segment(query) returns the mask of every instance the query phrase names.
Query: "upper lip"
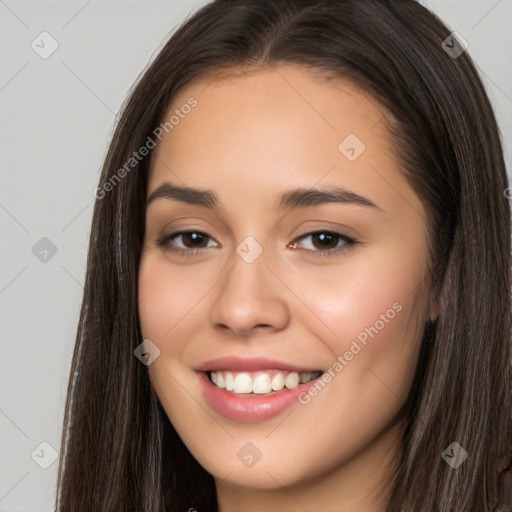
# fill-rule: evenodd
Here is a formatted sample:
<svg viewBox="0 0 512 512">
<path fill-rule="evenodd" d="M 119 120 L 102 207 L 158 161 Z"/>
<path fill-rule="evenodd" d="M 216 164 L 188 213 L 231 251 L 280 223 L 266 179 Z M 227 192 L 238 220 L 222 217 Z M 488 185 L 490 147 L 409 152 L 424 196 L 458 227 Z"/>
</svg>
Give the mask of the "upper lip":
<svg viewBox="0 0 512 512">
<path fill-rule="evenodd" d="M 224 370 L 235 371 L 260 371 L 273 369 L 301 373 L 321 371 L 317 368 L 305 367 L 278 360 L 262 357 L 242 358 L 234 356 L 225 356 L 205 361 L 195 369 L 203 372 Z"/>
</svg>

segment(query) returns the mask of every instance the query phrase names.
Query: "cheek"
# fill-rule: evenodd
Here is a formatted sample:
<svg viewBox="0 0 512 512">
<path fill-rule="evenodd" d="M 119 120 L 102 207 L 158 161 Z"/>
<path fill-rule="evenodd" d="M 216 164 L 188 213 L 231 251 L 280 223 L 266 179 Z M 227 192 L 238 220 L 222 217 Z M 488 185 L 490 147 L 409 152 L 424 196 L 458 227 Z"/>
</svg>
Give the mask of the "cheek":
<svg viewBox="0 0 512 512">
<path fill-rule="evenodd" d="M 149 339 L 160 349 L 160 355 L 148 368 L 152 385 L 171 421 L 180 423 L 179 411 L 187 410 L 190 406 L 188 395 L 183 393 L 183 387 L 179 383 L 189 382 L 194 373 L 182 363 L 187 359 L 187 352 L 190 348 L 191 333 L 198 325 L 199 316 L 204 318 L 204 305 L 214 282 L 211 276 L 198 266 L 180 267 L 169 262 L 164 255 L 154 252 L 144 256 L 139 267 L 138 288 L 138 298 L 139 316 L 143 339 Z"/>
<path fill-rule="evenodd" d="M 323 332 L 327 334 L 327 339 L 340 340 L 352 339 L 377 322 L 380 331 L 384 320 L 388 332 L 388 325 L 393 324 L 393 329 L 397 329 L 407 316 L 414 303 L 414 310 L 425 306 L 416 300 L 417 295 L 422 295 L 425 266 L 425 256 L 421 247 L 411 251 L 411 245 L 402 241 L 401 245 L 391 242 L 385 246 L 361 249 L 359 253 L 350 255 L 337 266 L 313 267 L 301 268 L 297 275 L 301 278 L 296 280 L 295 291 L 311 309 L 323 323 Z M 399 315 L 398 309 L 402 310 Z"/>
<path fill-rule="evenodd" d="M 180 412 L 187 411 L 191 406 L 188 395 L 184 393 L 180 382 L 186 382 L 191 377 L 184 372 L 182 361 L 188 338 L 185 331 L 188 315 L 197 301 L 200 290 L 192 272 L 181 272 L 171 265 L 160 255 L 153 253 L 143 257 L 139 268 L 138 287 L 138 304 L 142 335 L 144 339 L 149 339 L 159 347 L 160 355 L 148 368 L 151 384 L 172 424 L 180 424 Z"/>
<path fill-rule="evenodd" d="M 159 344 L 163 343 L 167 340 L 173 339 L 172 349 L 176 349 L 180 346 L 174 343 L 182 338 L 175 334 L 181 329 L 199 301 L 209 289 L 208 281 L 198 267 L 190 269 L 182 268 L 172 265 L 163 257 L 157 254 L 149 254 L 142 259 L 139 269 L 138 288 L 138 296 L 139 314 L 143 336 L 152 340 Z M 161 349 L 169 350 L 171 344 L 167 343 Z"/>
<path fill-rule="evenodd" d="M 144 338 L 157 339 L 161 337 L 164 331 L 165 325 L 170 319 L 168 315 L 172 311 L 173 301 L 170 294 L 166 293 L 167 283 L 167 278 L 162 273 L 162 269 L 154 260 L 151 256 L 143 256 L 139 267 L 138 286 L 138 303 L 142 334 Z"/>
<path fill-rule="evenodd" d="M 347 259 L 335 271 L 317 268 L 303 271 L 297 283 L 297 295 L 301 296 L 314 313 L 304 321 L 309 329 L 329 348 L 332 355 L 332 365 L 338 361 L 333 373 L 337 375 L 343 373 L 346 385 L 351 389 L 357 389 L 372 403 L 371 396 L 379 396 L 374 387 L 388 386 L 400 399 L 405 399 L 415 368 L 427 311 L 427 295 L 424 291 L 423 281 L 425 266 L 425 248 L 403 241 L 373 248 Z"/>
</svg>

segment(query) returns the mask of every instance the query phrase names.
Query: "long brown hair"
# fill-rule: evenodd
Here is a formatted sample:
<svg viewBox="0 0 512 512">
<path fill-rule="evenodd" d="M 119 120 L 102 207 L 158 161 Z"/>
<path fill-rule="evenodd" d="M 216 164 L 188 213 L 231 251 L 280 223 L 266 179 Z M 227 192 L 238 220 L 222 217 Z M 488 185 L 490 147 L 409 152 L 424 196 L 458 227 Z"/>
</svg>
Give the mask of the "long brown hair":
<svg viewBox="0 0 512 512">
<path fill-rule="evenodd" d="M 246 65 L 271 66 L 288 62 L 352 81 L 375 97 L 396 122 L 389 121 L 405 177 L 424 203 L 427 214 L 430 272 L 440 303 L 439 317 L 426 325 L 415 378 L 406 404 L 404 431 L 387 512 L 487 512 L 497 506 L 496 474 L 512 460 L 512 392 L 510 270 L 510 205 L 503 194 L 508 184 L 497 124 L 485 90 L 467 51 L 456 57 L 441 44 L 451 36 L 449 29 L 432 13 L 413 0 L 215 0 L 198 11 L 178 29 L 144 73 L 125 104 L 104 163 L 94 211 L 87 264 L 86 281 L 66 404 L 57 493 L 57 512 L 115 511 L 159 512 L 185 510 L 218 510 L 214 481 L 185 448 L 152 391 L 146 368 L 133 354 L 142 340 L 137 307 L 138 268 L 143 240 L 149 158 L 143 158 L 126 171 L 126 162 L 148 141 L 179 89 L 212 74 Z M 468 460 L 453 470 L 440 455 L 455 440 L 469 453 Z"/>
</svg>

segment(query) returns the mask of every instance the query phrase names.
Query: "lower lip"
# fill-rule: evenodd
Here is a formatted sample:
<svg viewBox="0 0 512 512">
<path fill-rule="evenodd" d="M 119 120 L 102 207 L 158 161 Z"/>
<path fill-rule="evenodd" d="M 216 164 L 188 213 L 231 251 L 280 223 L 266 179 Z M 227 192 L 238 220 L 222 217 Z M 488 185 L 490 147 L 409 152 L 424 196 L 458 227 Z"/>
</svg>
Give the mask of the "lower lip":
<svg viewBox="0 0 512 512">
<path fill-rule="evenodd" d="M 231 419 L 241 422 L 254 422 L 263 421 L 276 416 L 295 403 L 301 393 L 307 392 L 309 387 L 314 386 L 318 378 L 301 385 L 294 389 L 269 395 L 240 396 L 220 388 L 213 384 L 205 372 L 198 372 L 199 378 L 205 398 L 211 407 L 224 416 Z"/>
</svg>

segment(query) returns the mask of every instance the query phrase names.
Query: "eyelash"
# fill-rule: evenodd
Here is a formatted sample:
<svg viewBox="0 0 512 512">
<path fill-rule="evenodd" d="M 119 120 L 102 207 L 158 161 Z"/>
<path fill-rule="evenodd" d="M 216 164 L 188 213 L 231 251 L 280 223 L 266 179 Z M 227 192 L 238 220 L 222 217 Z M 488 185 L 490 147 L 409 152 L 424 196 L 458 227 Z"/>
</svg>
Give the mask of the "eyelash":
<svg viewBox="0 0 512 512">
<path fill-rule="evenodd" d="M 306 233 L 298 237 L 292 241 L 292 244 L 303 240 L 308 237 L 320 234 L 330 234 L 344 241 L 344 245 L 333 249 L 321 250 L 316 250 L 304 249 L 307 251 L 313 252 L 316 256 L 323 257 L 330 257 L 344 253 L 351 247 L 359 245 L 359 242 L 355 239 L 334 231 L 326 230 L 317 230 L 315 231 Z M 156 245 L 165 250 L 169 250 L 180 256 L 185 257 L 193 256 L 202 252 L 207 248 L 186 249 L 180 248 L 171 248 L 171 242 L 173 239 L 185 234 L 193 233 L 208 237 L 209 239 L 213 238 L 206 233 L 196 230 L 184 230 L 180 231 L 175 231 L 164 235 L 156 240 Z"/>
</svg>

